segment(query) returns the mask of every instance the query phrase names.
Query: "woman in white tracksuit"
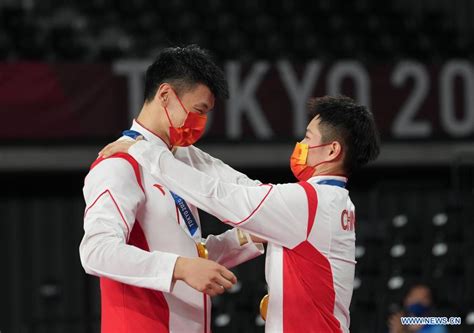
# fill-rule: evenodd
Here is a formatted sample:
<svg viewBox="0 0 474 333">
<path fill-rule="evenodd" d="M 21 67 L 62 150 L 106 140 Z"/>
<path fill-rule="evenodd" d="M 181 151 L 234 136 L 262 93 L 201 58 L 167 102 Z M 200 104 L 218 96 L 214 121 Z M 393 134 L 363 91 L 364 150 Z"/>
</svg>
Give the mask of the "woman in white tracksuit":
<svg viewBox="0 0 474 333">
<path fill-rule="evenodd" d="M 162 184 L 197 207 L 215 216 L 225 223 L 249 232 L 268 241 L 266 260 L 266 278 L 269 289 L 268 311 L 266 315 L 266 332 L 348 332 L 350 323 L 349 307 L 352 295 L 355 265 L 355 209 L 346 186 L 349 174 L 377 157 L 379 150 L 378 135 L 372 115 L 366 108 L 345 97 L 324 97 L 310 101 L 309 109 L 313 117 L 307 128 L 306 136 L 296 147 L 290 159 L 290 167 L 300 182 L 274 185 L 255 182 L 254 187 L 230 183 L 223 179 L 213 178 L 177 160 L 169 149 L 156 146 L 146 141 L 118 141 L 106 147 L 101 153 L 107 156 L 119 152 L 127 152 Z"/>
</svg>

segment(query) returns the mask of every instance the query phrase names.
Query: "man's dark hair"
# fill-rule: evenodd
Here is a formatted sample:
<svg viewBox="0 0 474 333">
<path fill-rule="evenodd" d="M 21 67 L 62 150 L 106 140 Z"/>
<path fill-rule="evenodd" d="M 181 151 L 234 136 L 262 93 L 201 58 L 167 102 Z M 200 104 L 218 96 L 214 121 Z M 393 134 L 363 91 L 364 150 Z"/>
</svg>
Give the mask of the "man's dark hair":
<svg viewBox="0 0 474 333">
<path fill-rule="evenodd" d="M 152 101 L 158 88 L 161 84 L 166 82 L 173 86 L 178 95 L 183 93 L 192 89 L 198 84 L 204 84 L 209 88 L 216 98 L 228 98 L 228 87 L 222 70 L 216 65 L 208 52 L 196 45 L 190 45 L 183 47 L 172 47 L 163 49 L 156 58 L 154 62 L 149 66 L 146 72 L 144 95 L 145 102 Z"/>
<path fill-rule="evenodd" d="M 326 96 L 324 97 L 311 99 L 308 104 L 309 113 L 313 118 L 319 115 L 320 123 L 320 129 L 323 143 L 328 143 L 332 141 L 338 141 L 342 146 L 343 152 L 345 156 L 343 164 L 345 171 L 349 174 L 363 166 L 369 162 L 376 159 L 380 152 L 379 143 L 379 137 L 375 122 L 372 113 L 364 106 L 358 104 L 351 98 L 344 96 Z"/>
</svg>

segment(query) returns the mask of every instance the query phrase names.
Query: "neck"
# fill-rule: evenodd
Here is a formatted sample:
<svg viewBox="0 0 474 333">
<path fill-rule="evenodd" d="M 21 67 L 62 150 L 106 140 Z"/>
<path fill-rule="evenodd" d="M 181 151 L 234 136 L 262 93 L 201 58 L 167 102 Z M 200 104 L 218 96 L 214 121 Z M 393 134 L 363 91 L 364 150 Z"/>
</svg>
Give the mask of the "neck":
<svg viewBox="0 0 474 333">
<path fill-rule="evenodd" d="M 168 120 L 164 114 L 160 107 L 153 105 L 153 103 L 145 103 L 142 108 L 137 118 L 137 122 L 138 122 L 156 135 L 160 137 L 168 146 L 170 145 L 169 136 L 169 124 Z"/>
<path fill-rule="evenodd" d="M 341 176 L 346 175 L 346 172 L 338 165 L 334 163 L 325 163 L 318 166 L 316 167 L 314 172 L 312 176 L 334 175 Z"/>
</svg>

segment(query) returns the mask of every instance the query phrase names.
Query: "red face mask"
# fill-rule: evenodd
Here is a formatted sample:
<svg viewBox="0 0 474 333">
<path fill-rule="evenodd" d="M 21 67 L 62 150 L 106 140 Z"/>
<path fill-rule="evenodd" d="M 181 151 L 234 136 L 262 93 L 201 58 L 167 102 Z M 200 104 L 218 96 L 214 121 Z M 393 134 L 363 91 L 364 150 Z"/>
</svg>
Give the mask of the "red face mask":
<svg viewBox="0 0 474 333">
<path fill-rule="evenodd" d="M 332 144 L 330 143 L 314 146 L 310 146 L 307 144 L 298 142 L 290 158 L 290 166 L 293 173 L 296 178 L 300 181 L 306 181 L 313 176 L 314 173 L 317 166 L 327 162 L 324 161 L 313 166 L 307 165 L 307 161 L 309 149 L 317 148 L 325 146 Z"/>
<path fill-rule="evenodd" d="M 201 137 L 204 132 L 207 120 L 207 116 L 205 115 L 187 111 L 183 104 L 175 92 L 173 91 L 180 104 L 183 109 L 187 114 L 184 124 L 180 127 L 174 127 L 171 121 L 168 111 L 166 107 L 164 107 L 166 114 L 170 124 L 169 131 L 170 146 L 179 146 L 183 147 L 192 145 Z"/>
</svg>

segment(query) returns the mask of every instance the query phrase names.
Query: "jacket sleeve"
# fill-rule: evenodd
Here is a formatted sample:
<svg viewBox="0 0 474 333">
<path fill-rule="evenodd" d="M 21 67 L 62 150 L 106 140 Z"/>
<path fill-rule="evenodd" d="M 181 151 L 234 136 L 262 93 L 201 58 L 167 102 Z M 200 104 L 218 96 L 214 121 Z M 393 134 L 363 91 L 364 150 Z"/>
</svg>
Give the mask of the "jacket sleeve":
<svg viewBox="0 0 474 333">
<path fill-rule="evenodd" d="M 146 198 L 138 182 L 132 166 L 128 161 L 122 158 L 109 158 L 98 163 L 87 175 L 83 191 L 86 204 L 86 208 L 84 216 L 84 236 L 80 245 L 80 258 L 83 267 L 88 274 L 109 278 L 127 284 L 167 292 L 172 289 L 172 279 L 175 263 L 178 256 L 174 254 L 156 251 L 149 252 L 127 244 L 132 230 L 136 221 L 137 210 Z"/>
<path fill-rule="evenodd" d="M 242 263 L 252 259 L 264 253 L 264 246 L 260 243 L 254 243 L 250 237 L 249 234 L 237 228 L 234 228 L 219 235 L 211 235 L 206 238 L 205 243 L 209 253 L 209 259 L 215 261 L 228 268 L 234 267 Z"/>
<path fill-rule="evenodd" d="M 249 235 L 241 230 L 233 229 L 226 232 L 220 235 L 212 235 L 208 236 L 205 242 L 209 253 L 209 259 L 217 262 L 228 268 L 234 267 L 244 262 L 252 259 L 264 253 L 264 248 L 262 243 L 253 243 Z M 209 176 L 214 177 L 226 182 L 250 186 L 257 186 L 261 184 L 261 181 L 251 179 L 246 175 L 232 168 L 218 159 L 213 157 L 207 153 L 194 146 L 187 147 L 178 147 L 174 154 L 175 158 L 192 167 L 203 172 Z"/>
<path fill-rule="evenodd" d="M 148 171 L 169 189 L 175 192 L 197 207 L 215 216 L 223 222 L 234 226 L 274 243 L 290 248 L 294 247 L 306 238 L 308 207 L 306 196 L 303 188 L 297 184 L 289 184 L 253 186 L 247 186 L 228 183 L 216 178 L 211 177 L 198 170 L 192 168 L 174 158 L 171 152 L 141 140 L 129 149 L 129 153 Z"/>
<path fill-rule="evenodd" d="M 214 157 L 194 146 L 190 146 L 188 147 L 178 147 L 174 154 L 175 158 L 192 167 L 203 172 L 209 176 L 220 179 L 225 182 L 250 186 L 257 186 L 261 184 L 261 181 L 251 179 L 246 175 L 234 169 L 220 160 Z"/>
</svg>

